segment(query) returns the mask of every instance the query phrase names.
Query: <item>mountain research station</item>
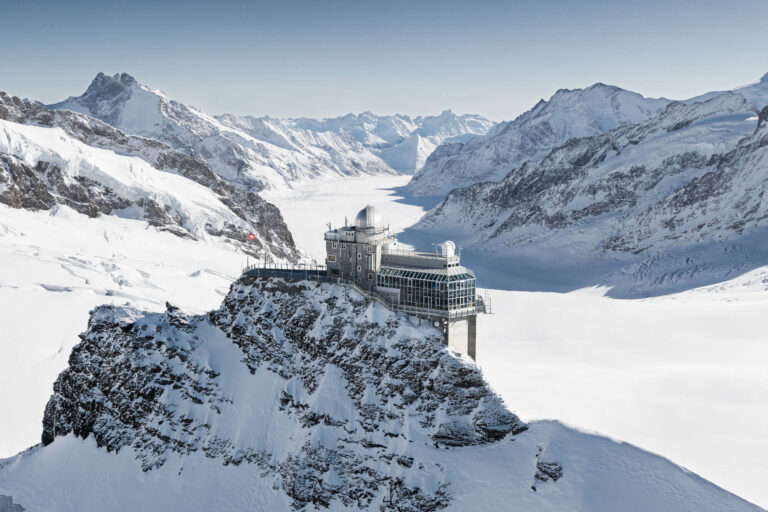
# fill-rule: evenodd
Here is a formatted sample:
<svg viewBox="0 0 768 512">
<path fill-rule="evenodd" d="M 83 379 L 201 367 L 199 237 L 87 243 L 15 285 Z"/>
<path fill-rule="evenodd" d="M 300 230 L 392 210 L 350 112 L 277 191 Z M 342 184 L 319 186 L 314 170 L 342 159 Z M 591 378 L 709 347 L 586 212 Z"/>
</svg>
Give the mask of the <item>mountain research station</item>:
<svg viewBox="0 0 768 512">
<path fill-rule="evenodd" d="M 418 321 L 429 321 L 443 332 L 447 346 L 452 350 L 476 359 L 477 314 L 490 312 L 484 300 L 476 293 L 476 281 L 473 271 L 461 265 L 454 242 L 448 241 L 438 244 L 434 252 L 421 252 L 399 243 L 375 207 L 369 205 L 359 211 L 353 225 L 332 229 L 330 225 L 324 236 L 326 248 L 326 267 L 321 269 L 248 267 L 247 273 L 280 277 L 309 278 L 351 286 L 368 298 L 376 300 L 392 310 L 406 313 Z"/>
</svg>

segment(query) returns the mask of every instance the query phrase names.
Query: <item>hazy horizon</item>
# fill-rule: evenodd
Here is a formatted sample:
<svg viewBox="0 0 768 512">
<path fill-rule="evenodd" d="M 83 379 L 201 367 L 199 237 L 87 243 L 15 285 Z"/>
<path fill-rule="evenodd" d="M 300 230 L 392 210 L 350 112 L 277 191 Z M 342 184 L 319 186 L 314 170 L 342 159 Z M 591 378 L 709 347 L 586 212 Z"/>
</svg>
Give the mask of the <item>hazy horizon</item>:
<svg viewBox="0 0 768 512">
<path fill-rule="evenodd" d="M 726 90 L 758 80 L 768 69 L 768 54 L 761 27 L 768 4 L 755 0 L 742 0 L 726 4 L 713 0 L 615 3 L 592 0 L 576 4 L 560 0 L 549 2 L 391 2 L 385 5 L 354 2 L 283 2 L 278 5 L 259 2 L 225 1 L 214 5 L 199 1 L 158 3 L 139 2 L 105 4 L 93 1 L 18 3 L 1 0 L 0 55 L 10 71 L 0 76 L 0 90 L 51 104 L 83 93 L 98 71 L 110 75 L 125 71 L 147 86 L 164 91 L 170 98 L 196 106 L 207 112 L 280 117 L 334 117 L 369 111 L 379 114 L 436 115 L 448 109 L 460 114 L 479 114 L 495 121 L 510 120 L 561 88 L 574 89 L 601 82 L 631 90 L 648 97 L 687 98 L 712 90 Z"/>
</svg>

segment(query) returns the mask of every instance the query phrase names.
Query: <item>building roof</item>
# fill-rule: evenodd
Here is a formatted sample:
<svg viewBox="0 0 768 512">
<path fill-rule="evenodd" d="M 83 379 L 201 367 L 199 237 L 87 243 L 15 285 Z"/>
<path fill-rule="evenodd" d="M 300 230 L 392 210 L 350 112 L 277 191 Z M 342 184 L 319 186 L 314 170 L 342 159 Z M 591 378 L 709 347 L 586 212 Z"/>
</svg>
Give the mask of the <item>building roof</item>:
<svg viewBox="0 0 768 512">
<path fill-rule="evenodd" d="M 375 207 L 371 205 L 367 205 L 357 214 L 355 222 L 355 227 L 359 229 L 365 229 L 369 228 L 380 229 L 384 229 L 385 226 L 384 221 L 382 216 Z"/>
<path fill-rule="evenodd" d="M 377 274 L 384 276 L 402 277 L 440 281 L 451 281 L 471 279 L 475 278 L 473 271 L 462 266 L 440 269 L 414 268 L 404 267 L 382 266 Z"/>
</svg>

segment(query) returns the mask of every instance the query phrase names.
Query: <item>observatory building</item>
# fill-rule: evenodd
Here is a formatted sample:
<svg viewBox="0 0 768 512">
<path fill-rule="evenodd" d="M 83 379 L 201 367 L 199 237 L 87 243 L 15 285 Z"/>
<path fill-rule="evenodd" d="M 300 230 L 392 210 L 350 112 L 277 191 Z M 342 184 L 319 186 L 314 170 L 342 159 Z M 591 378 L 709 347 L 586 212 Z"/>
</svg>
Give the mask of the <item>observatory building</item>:
<svg viewBox="0 0 768 512">
<path fill-rule="evenodd" d="M 415 317 L 429 321 L 444 332 L 447 344 L 451 349 L 476 359 L 476 315 L 487 312 L 484 301 L 476 295 L 476 280 L 473 272 L 460 264 L 460 258 L 452 241 L 447 241 L 437 246 L 435 252 L 421 252 L 398 243 L 378 211 L 372 206 L 366 206 L 356 216 L 354 225 L 329 230 L 325 234 L 327 255 L 326 259 L 328 276 L 351 282 L 382 300 L 393 310 L 405 312 Z"/>
</svg>

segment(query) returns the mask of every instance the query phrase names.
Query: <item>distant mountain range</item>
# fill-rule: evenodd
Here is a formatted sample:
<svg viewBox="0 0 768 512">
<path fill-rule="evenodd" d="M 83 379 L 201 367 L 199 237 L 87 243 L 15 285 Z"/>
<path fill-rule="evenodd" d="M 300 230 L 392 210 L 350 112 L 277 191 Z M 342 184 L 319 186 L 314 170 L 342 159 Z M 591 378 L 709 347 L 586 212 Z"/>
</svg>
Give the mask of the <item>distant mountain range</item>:
<svg viewBox="0 0 768 512">
<path fill-rule="evenodd" d="M 493 123 L 478 116 L 458 116 L 449 111 L 433 117 L 379 116 L 369 113 L 322 120 L 261 118 L 226 114 L 214 117 L 140 84 L 126 72 L 110 77 L 99 72 L 84 94 L 47 107 L 36 102 L 0 94 L 0 202 L 16 208 L 45 211 L 61 204 L 89 216 L 108 215 L 145 220 L 153 227 L 182 237 L 222 239 L 258 257 L 268 253 L 273 259 L 296 261 L 300 256 L 278 209 L 257 195 L 262 188 L 288 187 L 302 180 L 370 174 L 390 174 L 413 171 L 433 148 L 446 140 L 459 140 L 485 132 Z M 257 235 L 255 242 L 247 239 L 249 232 Z"/>
<path fill-rule="evenodd" d="M 542 100 L 531 109 L 514 120 L 498 124 L 484 136 L 478 136 L 466 142 L 447 143 L 437 148 L 430 156 L 423 167 L 418 170 L 406 188 L 408 194 L 416 196 L 443 196 L 453 189 L 484 181 L 499 181 L 509 172 L 525 162 L 540 159 L 550 151 L 571 139 L 598 135 L 618 127 L 637 123 L 661 112 L 670 101 L 665 99 L 651 99 L 616 87 L 598 83 L 585 89 L 559 90 L 547 101 Z"/>
<path fill-rule="evenodd" d="M 369 112 L 332 119 L 278 119 L 227 114 L 212 116 L 194 107 L 172 100 L 162 93 L 139 83 L 125 72 L 110 76 L 99 73 L 82 96 L 69 98 L 50 107 L 76 111 L 95 117 L 130 134 L 153 138 L 204 161 L 223 179 L 256 190 L 264 188 L 283 187 L 299 181 L 324 177 L 411 172 L 421 165 L 432 150 L 444 141 L 464 140 L 474 135 L 486 133 L 493 123 L 479 116 L 469 115 L 459 116 L 448 111 L 433 117 L 377 116 Z"/>
<path fill-rule="evenodd" d="M 442 168 L 438 164 L 442 152 L 450 153 L 451 146 L 439 147 L 408 188 L 413 189 L 427 172 L 441 172 L 452 177 L 476 181 L 481 170 L 489 180 L 451 191 L 445 200 L 423 218 L 413 229 L 459 240 L 465 248 L 500 257 L 536 261 L 543 267 L 556 267 L 608 257 L 635 287 L 664 289 L 682 281 L 703 284 L 761 264 L 767 251 L 751 236 L 768 226 L 768 203 L 763 199 L 768 183 L 767 131 L 768 76 L 758 83 L 732 92 L 714 92 L 681 102 L 644 99 L 600 85 L 578 92 L 559 92 L 546 104 L 541 104 L 511 123 L 499 126 L 448 155 Z M 563 133 L 552 129 L 554 119 L 562 119 L 569 112 L 580 112 L 570 129 L 602 132 L 590 136 L 572 137 L 561 144 L 513 165 L 514 157 L 483 167 L 483 155 L 519 147 L 512 143 L 534 135 L 526 126 L 538 116 L 546 134 Z M 621 101 L 610 116 L 596 116 L 598 101 L 584 101 L 599 91 L 617 98 L 632 98 L 638 101 L 631 110 Z M 545 117 L 543 113 L 557 98 L 560 108 Z M 472 173 L 452 174 L 455 169 L 472 169 Z M 502 133 L 516 134 L 503 140 Z M 628 122 L 651 113 L 643 120 Z"/>
</svg>

